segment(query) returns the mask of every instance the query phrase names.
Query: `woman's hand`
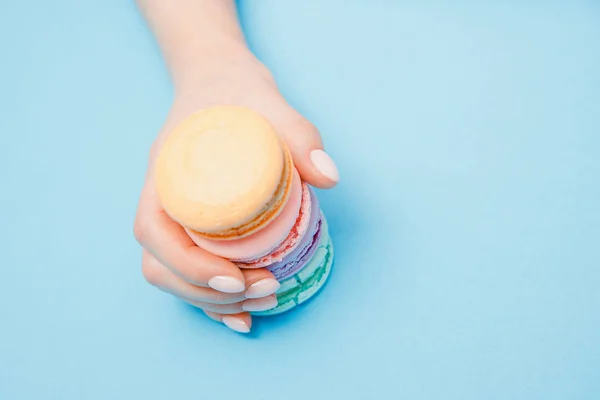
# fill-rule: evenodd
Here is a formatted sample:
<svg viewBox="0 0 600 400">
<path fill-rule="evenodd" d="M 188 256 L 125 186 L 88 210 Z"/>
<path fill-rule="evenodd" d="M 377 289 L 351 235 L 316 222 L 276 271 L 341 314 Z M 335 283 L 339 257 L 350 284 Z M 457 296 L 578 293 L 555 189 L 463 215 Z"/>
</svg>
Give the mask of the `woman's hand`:
<svg viewBox="0 0 600 400">
<path fill-rule="evenodd" d="M 161 207 L 154 184 L 154 166 L 156 157 L 165 139 L 175 126 L 192 113 L 209 106 L 222 104 L 246 106 L 268 118 L 290 148 L 296 167 L 306 182 L 319 188 L 331 188 L 339 179 L 335 164 L 323 150 L 321 138 L 318 130 L 287 104 L 280 94 L 270 73 L 250 52 L 236 35 L 226 36 L 217 35 L 207 44 L 205 36 L 197 37 L 189 32 L 184 33 L 189 36 L 177 38 L 177 33 L 166 31 L 169 20 L 180 22 L 174 30 L 181 30 L 187 16 L 203 3 L 207 4 L 198 18 L 211 18 L 205 14 L 227 13 L 228 1 L 220 3 L 209 0 L 178 0 L 168 4 L 181 2 L 182 7 L 192 7 L 187 10 L 177 10 L 181 17 L 160 9 L 166 3 L 161 1 L 139 0 L 163 48 L 175 85 L 175 98 L 166 122 L 151 149 L 145 184 L 140 197 L 134 228 L 135 237 L 143 247 L 142 270 L 147 281 L 158 288 L 202 309 L 208 316 L 239 332 L 249 332 L 252 322 L 248 312 L 270 309 L 278 305 L 274 294 L 280 285 L 267 269 L 241 270 L 232 263 L 205 251 L 195 245 L 181 226 L 172 220 Z M 181 47 L 188 49 L 178 56 Z M 199 41 L 197 45 L 189 47 L 195 40 Z"/>
</svg>

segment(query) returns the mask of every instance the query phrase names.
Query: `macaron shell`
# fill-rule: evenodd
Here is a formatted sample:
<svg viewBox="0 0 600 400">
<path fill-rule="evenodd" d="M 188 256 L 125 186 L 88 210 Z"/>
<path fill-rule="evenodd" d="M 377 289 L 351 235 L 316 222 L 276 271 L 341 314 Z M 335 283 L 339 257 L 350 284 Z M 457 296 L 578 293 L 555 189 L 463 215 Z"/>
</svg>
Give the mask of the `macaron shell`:
<svg viewBox="0 0 600 400">
<path fill-rule="evenodd" d="M 277 218 L 284 208 L 290 195 L 293 181 L 293 174 L 295 170 L 293 164 L 289 150 L 286 145 L 282 143 L 285 156 L 284 170 L 279 184 L 274 195 L 269 203 L 264 206 L 262 212 L 258 214 L 255 218 L 243 225 L 234 227 L 222 232 L 212 233 L 194 231 L 197 235 L 214 240 L 234 240 L 246 237 L 259 231 L 264 228 Z"/>
<path fill-rule="evenodd" d="M 303 246 L 298 248 L 295 252 L 280 262 L 268 266 L 267 269 L 274 275 L 277 280 L 282 281 L 299 272 L 308 261 L 313 257 L 319 246 L 320 239 L 322 234 L 321 227 L 321 221 L 319 220 L 313 234 L 308 236 L 309 240 Z"/>
<path fill-rule="evenodd" d="M 300 305 L 316 295 L 325 284 L 330 275 L 333 263 L 333 247 L 330 240 L 329 242 L 321 265 L 310 279 L 304 282 L 296 281 L 296 285 L 294 289 L 288 291 L 277 295 L 278 299 L 278 305 L 272 309 L 260 312 L 252 312 L 251 314 L 258 316 L 270 316 L 280 314 L 293 308 Z M 294 277 L 288 279 L 296 279 Z"/>
<path fill-rule="evenodd" d="M 249 236 L 240 239 L 228 240 L 214 240 L 203 237 L 188 229 L 186 231 L 196 245 L 214 254 L 233 261 L 251 260 L 260 258 L 268 254 L 280 245 L 289 234 L 295 224 L 298 217 L 302 201 L 303 184 L 297 171 L 294 168 L 294 175 L 291 189 L 288 201 L 280 215 L 269 224 L 262 229 Z M 256 266 L 240 264 L 239 266 L 244 268 L 257 268 L 261 266 Z"/>
<path fill-rule="evenodd" d="M 259 316 L 270 316 L 279 314 L 289 310 L 305 302 L 317 294 L 320 289 L 324 286 L 330 275 L 334 259 L 334 248 L 328 230 L 326 220 L 321 216 L 323 222 L 321 238 L 317 249 L 314 255 L 308 262 L 304 268 L 295 275 L 281 282 L 281 288 L 277 291 L 278 305 L 274 308 L 269 310 L 258 312 L 252 312 L 251 314 Z"/>
<path fill-rule="evenodd" d="M 265 205 L 270 204 L 285 179 L 286 152 L 278 135 L 270 123 L 263 117 L 248 108 L 231 106 L 215 106 L 194 113 L 173 130 L 166 140 L 157 158 L 155 179 L 160 200 L 166 212 L 179 223 L 195 231 L 216 234 L 247 224 L 265 212 Z"/>
<path fill-rule="evenodd" d="M 265 267 L 274 274 L 275 278 L 281 281 L 289 277 L 294 274 L 306 264 L 307 260 L 313 256 L 320 240 L 321 232 L 321 214 L 318 201 L 315 194 L 311 191 L 312 205 L 307 227 L 303 235 L 289 252 L 285 253 L 283 258 L 274 256 L 273 261 Z"/>
<path fill-rule="evenodd" d="M 297 218 L 287 237 L 279 244 L 266 253 L 259 257 L 249 258 L 237 261 L 240 268 L 255 268 L 270 267 L 279 264 L 285 259 L 293 257 L 299 246 L 304 245 L 311 239 L 307 236 L 314 234 L 320 214 L 319 204 L 315 194 L 307 184 L 303 182 L 302 187 L 302 193 L 301 204 Z"/>
</svg>

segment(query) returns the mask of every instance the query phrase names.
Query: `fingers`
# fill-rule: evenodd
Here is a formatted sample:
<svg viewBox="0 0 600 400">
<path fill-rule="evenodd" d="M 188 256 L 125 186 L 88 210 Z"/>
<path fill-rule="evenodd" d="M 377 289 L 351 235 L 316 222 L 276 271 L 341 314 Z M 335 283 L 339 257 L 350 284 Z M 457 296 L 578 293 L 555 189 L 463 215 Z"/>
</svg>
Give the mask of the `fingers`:
<svg viewBox="0 0 600 400">
<path fill-rule="evenodd" d="M 180 298 L 190 304 L 203 310 L 210 318 L 223 323 L 232 330 L 243 333 L 249 332 L 252 324 L 251 315 L 247 312 L 268 310 L 277 306 L 277 299 L 274 293 L 280 286 L 271 273 L 264 269 L 243 270 L 246 282 L 249 286 L 245 294 L 241 293 L 228 294 L 217 291 L 211 288 L 200 287 L 189 284 L 166 267 L 149 252 L 143 248 L 142 265 L 143 275 L 150 284 L 164 291 Z M 253 288 L 256 296 L 260 290 L 266 296 L 259 298 L 249 298 L 249 294 Z"/>
<path fill-rule="evenodd" d="M 220 292 L 211 288 L 195 286 L 185 281 L 159 262 L 151 253 L 144 249 L 142 257 L 142 271 L 145 278 L 150 284 L 166 292 L 178 297 L 192 300 L 198 302 L 220 304 L 229 304 L 242 302 L 248 299 L 254 299 L 268 296 L 274 294 L 280 286 L 271 273 L 264 269 L 249 270 L 243 271 L 245 278 L 246 284 L 249 285 L 245 293 L 226 293 Z"/>
<path fill-rule="evenodd" d="M 251 316 L 248 312 L 268 310 L 277 306 L 277 299 L 274 294 L 280 286 L 270 271 L 263 269 L 241 270 L 232 263 L 205 251 L 195 245 L 180 225 L 169 218 L 161 208 L 151 182 L 147 182 L 141 197 L 134 229 L 135 237 L 143 247 L 142 271 L 148 282 L 164 291 L 172 294 L 201 309 L 210 317 L 224 324 L 233 330 L 244 333 L 249 332 L 252 324 Z"/>
<path fill-rule="evenodd" d="M 253 299 L 265 297 L 275 293 L 280 287 L 280 283 L 275 278 L 273 274 L 264 268 L 252 269 L 243 270 L 243 272 L 247 286 L 245 297 L 249 299 Z"/>
<path fill-rule="evenodd" d="M 230 262 L 201 249 L 195 245 L 181 226 L 170 218 L 161 208 L 151 178 L 147 183 L 142 193 L 134 228 L 135 236 L 139 243 L 153 255 L 159 262 L 185 281 L 196 286 L 209 287 L 224 293 L 239 293 L 245 291 L 245 278 L 240 269 Z"/>
<path fill-rule="evenodd" d="M 187 282 L 163 265 L 150 253 L 145 249 L 143 249 L 142 262 L 142 273 L 146 280 L 152 285 L 162 290 L 175 296 L 201 302 L 210 302 L 218 304 L 226 304 L 239 302 L 245 300 L 244 292 L 236 293 L 223 293 L 208 287 L 202 287 L 193 285 Z"/>
<path fill-rule="evenodd" d="M 324 151 L 321 136 L 317 128 L 294 111 L 291 111 L 283 117 L 277 118 L 274 122 L 278 131 L 282 136 L 290 149 L 295 165 L 299 172 L 303 180 L 313 186 L 321 188 L 330 188 L 336 185 L 339 181 L 339 173 L 335 164 L 329 155 Z"/>
<path fill-rule="evenodd" d="M 275 295 L 271 295 L 269 296 L 257 299 L 249 299 L 242 302 L 227 304 L 217 304 L 192 300 L 184 298 L 183 300 L 196 307 L 200 308 L 205 311 L 215 312 L 221 314 L 235 314 L 243 312 L 256 312 L 269 310 L 277 306 L 277 299 Z"/>
<path fill-rule="evenodd" d="M 242 333 L 249 333 L 252 325 L 252 319 L 249 313 L 243 313 L 232 315 L 225 315 L 209 311 L 204 311 L 207 316 L 216 321 L 223 323 L 228 327 L 234 331 Z"/>
</svg>

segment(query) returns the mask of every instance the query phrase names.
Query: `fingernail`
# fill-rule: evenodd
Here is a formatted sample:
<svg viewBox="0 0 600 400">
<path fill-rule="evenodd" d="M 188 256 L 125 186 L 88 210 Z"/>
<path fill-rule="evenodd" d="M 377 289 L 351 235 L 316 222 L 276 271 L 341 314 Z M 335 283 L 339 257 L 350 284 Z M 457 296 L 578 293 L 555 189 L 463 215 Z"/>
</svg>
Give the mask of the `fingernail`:
<svg viewBox="0 0 600 400">
<path fill-rule="evenodd" d="M 245 296 L 250 299 L 265 297 L 275 293 L 280 287 L 280 283 L 276 280 L 271 278 L 267 278 L 258 281 L 252 284 L 248 289 Z"/>
<path fill-rule="evenodd" d="M 222 319 L 223 323 L 229 328 L 237 332 L 244 333 L 249 333 L 250 329 L 246 323 L 241 319 L 233 316 L 224 316 Z"/>
<path fill-rule="evenodd" d="M 325 151 L 318 149 L 311 151 L 310 156 L 311 161 L 318 171 L 323 175 L 334 182 L 339 182 L 339 173 L 337 168 L 334 162 L 331 158 Z"/>
<path fill-rule="evenodd" d="M 249 312 L 256 311 L 265 311 L 273 308 L 277 306 L 278 302 L 275 296 L 269 296 L 271 297 L 266 297 L 255 299 L 246 300 L 242 305 L 242 309 Z"/>
<path fill-rule="evenodd" d="M 239 280 L 231 277 L 225 276 L 217 276 L 212 278 L 208 281 L 208 285 L 212 288 L 218 291 L 225 293 L 239 293 L 245 290 L 245 285 Z"/>
</svg>

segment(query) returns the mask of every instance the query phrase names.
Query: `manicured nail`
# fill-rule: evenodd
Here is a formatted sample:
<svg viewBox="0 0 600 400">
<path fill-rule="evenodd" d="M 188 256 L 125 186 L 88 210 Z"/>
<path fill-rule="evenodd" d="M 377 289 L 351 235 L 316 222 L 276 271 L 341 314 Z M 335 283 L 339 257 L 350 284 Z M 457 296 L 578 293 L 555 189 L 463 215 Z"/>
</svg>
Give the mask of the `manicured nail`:
<svg viewBox="0 0 600 400">
<path fill-rule="evenodd" d="M 265 311 L 273 308 L 277 306 L 278 302 L 276 296 L 269 296 L 271 297 L 266 297 L 255 299 L 246 300 L 242 305 L 242 310 L 250 312 L 257 311 Z"/>
<path fill-rule="evenodd" d="M 208 285 L 212 288 L 218 291 L 225 293 L 239 293 L 245 290 L 245 286 L 242 282 L 237 279 L 231 277 L 225 276 L 217 276 L 212 278 L 208 281 Z"/>
<path fill-rule="evenodd" d="M 329 155 L 322 150 L 318 149 L 311 151 L 310 156 L 311 161 L 318 171 L 323 175 L 329 179 L 334 182 L 339 182 L 339 173 L 337 168 L 335 164 Z"/>
<path fill-rule="evenodd" d="M 237 317 L 231 316 L 224 316 L 222 320 L 225 325 L 231 329 L 237 332 L 242 333 L 249 333 L 250 329 L 246 323 L 241 319 Z"/>
<path fill-rule="evenodd" d="M 257 281 L 250 286 L 245 294 L 246 298 L 252 299 L 265 297 L 275 293 L 280 287 L 280 283 L 276 280 L 271 278 L 268 278 Z"/>
</svg>

